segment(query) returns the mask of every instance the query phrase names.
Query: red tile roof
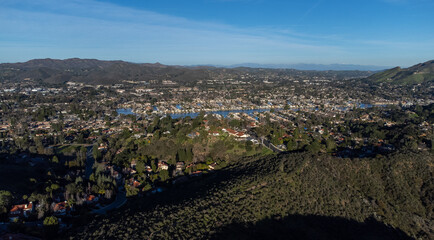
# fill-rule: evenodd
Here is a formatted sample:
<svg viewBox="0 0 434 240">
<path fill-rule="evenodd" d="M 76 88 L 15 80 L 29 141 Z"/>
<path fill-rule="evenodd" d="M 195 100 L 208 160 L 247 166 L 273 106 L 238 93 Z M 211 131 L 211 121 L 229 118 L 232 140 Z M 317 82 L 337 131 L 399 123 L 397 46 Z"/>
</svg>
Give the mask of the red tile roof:
<svg viewBox="0 0 434 240">
<path fill-rule="evenodd" d="M 56 204 L 55 203 L 54 210 L 55 211 L 59 211 L 67 209 L 67 203 L 66 201 L 64 202 L 60 202 Z"/>
<path fill-rule="evenodd" d="M 97 197 L 93 195 L 89 195 L 86 200 L 88 201 L 92 201 Z"/>
<path fill-rule="evenodd" d="M 20 211 L 31 210 L 33 207 L 33 203 L 30 203 L 28 204 L 14 205 L 10 211 L 11 213 L 13 212 Z"/>
</svg>

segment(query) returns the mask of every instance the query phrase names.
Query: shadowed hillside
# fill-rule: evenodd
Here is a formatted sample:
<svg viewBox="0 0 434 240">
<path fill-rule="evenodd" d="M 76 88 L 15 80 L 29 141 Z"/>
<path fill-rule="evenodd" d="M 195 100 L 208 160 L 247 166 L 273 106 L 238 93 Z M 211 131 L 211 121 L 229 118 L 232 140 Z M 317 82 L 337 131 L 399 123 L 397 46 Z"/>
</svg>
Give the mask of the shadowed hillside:
<svg viewBox="0 0 434 240">
<path fill-rule="evenodd" d="M 409 236 L 427 239 L 432 238 L 432 220 L 434 186 L 432 174 L 433 156 L 428 153 L 409 153 L 360 159 L 347 159 L 337 158 L 326 155 L 312 155 L 304 153 L 297 153 L 274 157 L 245 159 L 224 169 L 187 184 L 173 187 L 162 193 L 130 200 L 124 208 L 109 215 L 95 218 L 91 223 L 74 232 L 71 236 L 76 239 L 136 239 L 140 238 L 153 239 L 179 239 L 236 238 L 247 239 L 251 238 L 250 229 L 254 229 L 255 236 L 266 236 L 273 239 L 280 238 L 289 231 L 294 238 L 321 239 L 347 238 L 348 233 L 358 239 L 405 239 Z M 272 230 L 270 226 L 275 226 L 277 230 Z"/>
<path fill-rule="evenodd" d="M 246 224 L 240 223 L 235 223 L 221 228 L 211 239 L 221 239 L 247 240 L 256 239 L 300 239 L 307 240 L 326 239 L 335 240 L 339 239 L 370 240 L 378 239 L 385 240 L 412 239 L 399 229 L 395 229 L 380 222 L 372 218 L 368 219 L 363 223 L 339 217 L 330 217 L 307 215 L 309 216 L 291 215 L 282 219 L 279 217 L 260 221 L 254 224 L 250 223 Z"/>
</svg>

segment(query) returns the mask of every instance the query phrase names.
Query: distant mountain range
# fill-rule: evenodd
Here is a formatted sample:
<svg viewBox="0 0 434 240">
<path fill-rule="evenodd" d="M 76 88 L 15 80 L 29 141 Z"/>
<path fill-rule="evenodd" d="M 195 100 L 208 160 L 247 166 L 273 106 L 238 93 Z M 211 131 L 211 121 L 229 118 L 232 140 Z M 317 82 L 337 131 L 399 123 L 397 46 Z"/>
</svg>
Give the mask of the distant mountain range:
<svg viewBox="0 0 434 240">
<path fill-rule="evenodd" d="M 411 84 L 425 82 L 434 80 L 434 60 L 403 69 L 398 67 L 373 74 L 377 71 L 386 67 L 336 64 L 329 65 L 311 64 L 277 65 L 243 64 L 227 66 L 171 66 L 158 63 L 133 63 L 122 61 L 105 61 L 94 59 L 85 59 L 73 58 L 64 60 L 50 59 L 36 59 L 21 63 L 6 63 L 0 64 L 0 82 L 10 82 L 33 81 L 44 83 L 58 84 L 70 81 L 92 84 L 114 84 L 123 82 L 124 80 L 135 81 L 164 80 L 172 80 L 179 83 L 188 83 L 192 81 L 211 79 L 216 77 L 236 79 L 242 75 L 248 73 L 257 77 L 262 77 L 272 75 L 285 75 L 297 78 L 310 77 L 317 77 L 333 79 L 366 78 L 373 83 L 390 82 L 398 84 Z"/>
<path fill-rule="evenodd" d="M 431 60 L 424 63 L 421 63 L 408 68 L 404 68 L 396 67 L 373 75 L 367 78 L 370 82 L 379 83 L 387 82 L 389 83 L 407 85 L 420 83 L 427 82 L 434 82 L 434 60 Z"/>
<path fill-rule="evenodd" d="M 346 71 L 350 70 L 369 71 L 379 71 L 391 68 L 387 66 L 364 65 L 342 64 L 307 64 L 303 63 L 295 64 L 267 64 L 245 63 L 241 63 L 243 64 L 238 64 L 226 66 L 218 66 L 221 67 L 225 67 L 232 68 L 241 67 L 260 68 L 283 69 L 311 70 L 322 71 L 334 70 L 335 71 Z"/>
</svg>

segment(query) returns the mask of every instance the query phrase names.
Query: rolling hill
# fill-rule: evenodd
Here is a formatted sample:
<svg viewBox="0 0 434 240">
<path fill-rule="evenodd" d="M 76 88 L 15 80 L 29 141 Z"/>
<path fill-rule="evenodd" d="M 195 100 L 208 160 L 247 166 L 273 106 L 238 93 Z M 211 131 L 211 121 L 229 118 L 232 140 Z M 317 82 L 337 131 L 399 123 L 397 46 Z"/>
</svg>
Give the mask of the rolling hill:
<svg viewBox="0 0 434 240">
<path fill-rule="evenodd" d="M 390 68 L 385 66 L 365 65 L 343 64 L 309 64 L 305 63 L 291 64 L 267 64 L 245 63 L 240 63 L 242 64 L 237 64 L 226 66 L 232 68 L 241 67 L 260 68 L 283 69 L 292 69 L 305 70 L 328 71 L 332 70 L 337 71 L 352 71 L 356 70 L 363 71 L 379 71 Z"/>
<path fill-rule="evenodd" d="M 0 81 L 20 82 L 26 79 L 39 82 L 56 84 L 69 81 L 80 82 L 90 84 L 113 84 L 120 83 L 124 80 L 141 81 L 146 81 L 156 79 L 163 79 L 168 76 L 176 76 L 179 80 L 185 75 L 189 75 L 206 76 L 207 69 L 188 69 L 175 66 L 168 66 L 157 63 L 155 64 L 139 64 L 120 61 L 104 61 L 93 59 L 82 59 L 75 58 L 66 60 L 46 59 L 37 59 L 22 63 L 10 63 L 0 64 Z"/>
<path fill-rule="evenodd" d="M 217 172 L 205 175 L 193 182 L 172 187 L 161 193 L 131 199 L 123 208 L 108 215 L 94 218 L 87 224 L 79 229 L 72 229 L 68 237 L 75 239 L 410 239 L 414 238 L 431 239 L 434 235 L 432 222 L 434 201 L 433 158 L 431 153 L 402 153 L 374 158 L 354 159 L 345 159 L 324 155 L 313 155 L 306 153 L 294 153 L 264 158 L 255 157 L 243 159 Z"/>
<path fill-rule="evenodd" d="M 6 63 L 0 64 L 0 82 L 13 82 L 32 81 L 40 83 L 57 84 L 62 84 L 69 81 L 78 82 L 89 84 L 100 84 L 109 85 L 123 82 L 125 80 L 131 81 L 170 80 L 180 83 L 187 83 L 205 79 L 222 78 L 229 78 L 233 79 L 239 76 L 247 73 L 252 74 L 258 77 L 271 75 L 280 76 L 284 75 L 295 77 L 323 77 L 333 79 L 363 78 L 369 76 L 367 80 L 372 83 L 376 84 L 381 83 L 391 83 L 395 84 L 408 85 L 434 81 L 434 60 L 423 63 L 404 69 L 398 67 L 374 74 L 370 71 L 321 71 L 301 70 L 282 68 L 278 69 L 266 68 L 235 67 L 223 68 L 208 66 L 197 66 L 193 67 L 164 65 L 159 63 L 134 63 L 122 61 L 105 61 L 94 59 L 85 59 L 74 58 L 65 60 L 49 59 L 36 59 L 21 63 Z"/>
<path fill-rule="evenodd" d="M 240 67 L 236 68 L 218 68 L 210 66 L 197 66 L 193 67 L 179 66 L 170 66 L 157 63 L 153 64 L 145 63 L 135 63 L 120 61 L 104 61 L 93 59 L 85 59 L 74 58 L 65 60 L 49 59 L 37 59 L 22 63 L 6 63 L 0 64 L 0 82 L 13 82 L 32 81 L 40 83 L 61 84 L 70 81 L 91 84 L 102 84 L 107 85 L 121 83 L 125 80 L 132 81 L 167 80 L 171 80 L 180 83 L 188 83 L 194 81 L 219 78 L 224 79 L 234 79 L 241 75 L 248 73 L 253 74 L 259 77 L 272 74 L 277 75 L 288 75 L 296 77 L 302 77 L 311 76 L 334 78 L 359 78 L 368 76 L 373 73 L 369 71 L 306 71 L 290 69 L 267 69 Z"/>
<path fill-rule="evenodd" d="M 404 68 L 396 67 L 373 75 L 368 78 L 368 80 L 377 83 L 391 83 L 396 84 L 409 85 L 421 83 L 426 82 L 434 82 L 434 60 L 423 63 L 421 63 L 408 68 Z"/>
</svg>

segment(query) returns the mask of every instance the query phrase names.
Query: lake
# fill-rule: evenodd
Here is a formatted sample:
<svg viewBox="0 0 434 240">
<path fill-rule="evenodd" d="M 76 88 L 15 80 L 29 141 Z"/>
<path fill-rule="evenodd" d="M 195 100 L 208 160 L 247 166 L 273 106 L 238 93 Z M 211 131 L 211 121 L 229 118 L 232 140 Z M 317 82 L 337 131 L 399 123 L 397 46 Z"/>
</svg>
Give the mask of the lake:
<svg viewBox="0 0 434 240">
<path fill-rule="evenodd" d="M 119 114 L 117 115 L 135 115 L 135 113 L 131 110 L 133 109 L 128 108 L 126 109 L 118 109 L 115 111 Z"/>
<path fill-rule="evenodd" d="M 218 114 L 225 118 L 227 118 L 228 115 L 232 113 L 245 113 L 251 116 L 256 112 L 268 112 L 271 110 L 269 109 L 252 109 L 250 110 L 233 110 L 221 111 L 217 111 L 205 112 L 208 114 Z M 192 113 L 183 113 L 169 114 L 173 119 L 184 118 L 188 116 L 189 117 L 194 118 L 198 116 L 199 114 L 199 112 L 194 112 Z"/>
<path fill-rule="evenodd" d="M 225 118 L 227 118 L 228 115 L 232 113 L 245 113 L 251 116 L 256 112 L 267 112 L 271 110 L 269 109 L 252 109 L 250 110 L 233 110 L 221 111 L 217 111 L 205 112 L 208 114 L 218 114 Z M 192 112 L 190 113 L 180 113 L 168 114 L 174 119 L 176 119 L 188 117 L 194 118 L 198 116 L 200 112 Z M 116 112 L 120 115 L 137 115 L 130 108 L 124 109 L 120 108 L 122 109 L 117 109 Z"/>
</svg>

